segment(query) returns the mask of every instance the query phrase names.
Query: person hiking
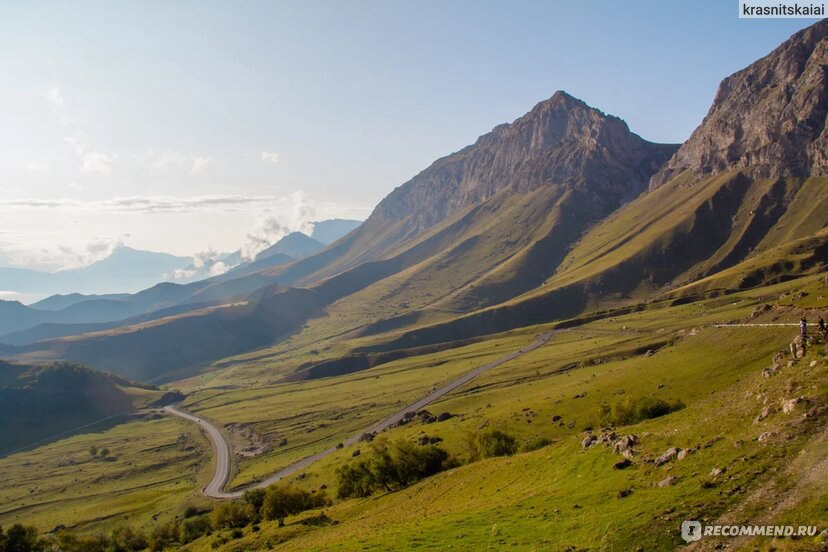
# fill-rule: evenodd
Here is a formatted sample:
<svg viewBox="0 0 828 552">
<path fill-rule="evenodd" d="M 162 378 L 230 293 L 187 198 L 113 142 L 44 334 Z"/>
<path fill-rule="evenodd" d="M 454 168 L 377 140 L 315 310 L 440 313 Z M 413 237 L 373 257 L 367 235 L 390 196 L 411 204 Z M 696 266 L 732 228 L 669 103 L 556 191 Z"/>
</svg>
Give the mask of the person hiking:
<svg viewBox="0 0 828 552">
<path fill-rule="evenodd" d="M 800 335 L 803 340 L 804 341 L 807 337 L 807 322 L 806 318 L 803 317 L 800 321 Z"/>
<path fill-rule="evenodd" d="M 826 324 L 824 318 L 820 317 L 818 322 L 818 326 L 819 330 L 823 337 L 828 337 L 828 328 L 826 328 Z"/>
</svg>

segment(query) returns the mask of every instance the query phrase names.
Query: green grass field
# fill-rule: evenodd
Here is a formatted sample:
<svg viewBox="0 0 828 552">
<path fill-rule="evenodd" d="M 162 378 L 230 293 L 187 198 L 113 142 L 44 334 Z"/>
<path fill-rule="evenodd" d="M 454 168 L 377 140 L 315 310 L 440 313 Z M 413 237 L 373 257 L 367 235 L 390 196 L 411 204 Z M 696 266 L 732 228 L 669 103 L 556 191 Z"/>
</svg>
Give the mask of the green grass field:
<svg viewBox="0 0 828 552">
<path fill-rule="evenodd" d="M 190 424 L 163 416 L 148 421 L 136 420 L 100 431 L 76 435 L 27 452 L 19 453 L 0 459 L 0 472 L 3 482 L 0 488 L 0 525 L 5 526 L 18 522 L 34 525 L 44 532 L 60 525 L 82 531 L 107 530 L 120 525 L 151 527 L 157 519 L 166 519 L 180 513 L 189 500 L 202 501 L 195 495 L 208 478 L 208 468 L 211 464 L 209 444 Z M 110 450 L 106 459 L 91 454 L 90 447 Z"/>
</svg>

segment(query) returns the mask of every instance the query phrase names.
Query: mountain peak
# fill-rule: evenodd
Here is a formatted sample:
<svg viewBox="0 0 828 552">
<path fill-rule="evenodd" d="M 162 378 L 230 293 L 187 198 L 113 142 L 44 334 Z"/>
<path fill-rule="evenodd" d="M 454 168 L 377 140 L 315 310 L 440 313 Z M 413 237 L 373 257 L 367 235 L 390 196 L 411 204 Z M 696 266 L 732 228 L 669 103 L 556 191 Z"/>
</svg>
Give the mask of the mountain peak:
<svg viewBox="0 0 828 552">
<path fill-rule="evenodd" d="M 392 221 L 410 217 L 411 229 L 415 232 L 433 225 L 451 214 L 476 203 L 486 200 L 503 190 L 524 193 L 549 185 L 592 187 L 596 193 L 606 193 L 619 198 L 634 195 L 645 189 L 650 176 L 675 150 L 675 146 L 651 144 L 632 132 L 621 118 L 608 115 L 563 91 L 558 91 L 513 122 L 497 126 L 470 146 L 437 161 L 384 199 L 371 216 L 375 220 Z"/>
<path fill-rule="evenodd" d="M 722 81 L 710 110 L 702 123 L 668 163 L 651 179 L 650 188 L 655 189 L 683 171 L 691 170 L 698 174 L 712 174 L 736 168 L 751 168 L 756 178 L 821 176 L 828 174 L 828 132 L 825 125 L 828 112 L 828 18 L 795 34 L 768 55 Z"/>
</svg>

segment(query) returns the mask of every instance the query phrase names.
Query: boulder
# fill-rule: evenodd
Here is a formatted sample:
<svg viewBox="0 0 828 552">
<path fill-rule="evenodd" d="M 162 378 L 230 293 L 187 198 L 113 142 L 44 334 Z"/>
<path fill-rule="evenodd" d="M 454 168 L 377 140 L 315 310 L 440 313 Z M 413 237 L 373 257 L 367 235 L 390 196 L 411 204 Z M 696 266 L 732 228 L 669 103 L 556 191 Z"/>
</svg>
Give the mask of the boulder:
<svg viewBox="0 0 828 552">
<path fill-rule="evenodd" d="M 672 447 L 663 453 L 662 455 L 655 459 L 654 464 L 658 466 L 665 464 L 675 459 L 678 455 L 681 450 L 676 447 Z"/>
<path fill-rule="evenodd" d="M 657 483 L 658 487 L 666 487 L 674 485 L 678 480 L 678 478 L 674 476 L 670 476 Z"/>
<path fill-rule="evenodd" d="M 596 435 L 590 434 L 583 438 L 581 445 L 583 449 L 587 449 L 597 440 L 595 436 Z"/>
<path fill-rule="evenodd" d="M 765 406 L 754 420 L 753 424 L 759 423 L 763 421 L 769 417 L 771 413 L 771 411 L 770 407 L 766 406 Z"/>
<path fill-rule="evenodd" d="M 687 448 L 689 449 L 684 449 L 680 451 L 677 455 L 677 460 L 681 461 L 691 454 L 695 453 L 697 449 L 691 448 Z"/>
<path fill-rule="evenodd" d="M 618 470 L 622 470 L 627 468 L 631 466 L 633 462 L 629 459 L 625 458 L 625 459 L 619 461 L 614 464 L 613 465 L 613 469 Z"/>
<path fill-rule="evenodd" d="M 782 403 L 782 407 L 783 413 L 787 414 L 793 412 L 800 403 L 801 403 L 807 400 L 803 397 L 798 397 L 787 400 L 783 399 Z"/>
</svg>

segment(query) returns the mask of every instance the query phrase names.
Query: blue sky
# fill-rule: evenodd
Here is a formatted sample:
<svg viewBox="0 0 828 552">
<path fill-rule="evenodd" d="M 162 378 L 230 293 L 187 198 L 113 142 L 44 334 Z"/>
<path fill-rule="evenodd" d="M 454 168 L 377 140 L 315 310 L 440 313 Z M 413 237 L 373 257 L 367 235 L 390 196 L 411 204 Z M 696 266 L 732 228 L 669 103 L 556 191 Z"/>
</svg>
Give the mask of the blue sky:
<svg viewBox="0 0 828 552">
<path fill-rule="evenodd" d="M 720 79 L 761 57 L 813 19 L 739 20 L 736 0 L 512 2 L 450 1 L 307 1 L 298 2 L 135 1 L 131 2 L 5 2 L 0 5 L 0 65 L 5 85 L 0 92 L 0 263 L 55 268 L 88 262 L 108 243 L 186 254 L 239 248 L 251 235 L 275 237 L 289 229 L 302 229 L 309 220 L 338 216 L 364 218 L 383 196 L 439 157 L 463 147 L 499 123 L 512 121 L 560 88 L 607 112 L 624 118 L 633 130 L 651 141 L 684 141 L 706 113 Z"/>
</svg>

